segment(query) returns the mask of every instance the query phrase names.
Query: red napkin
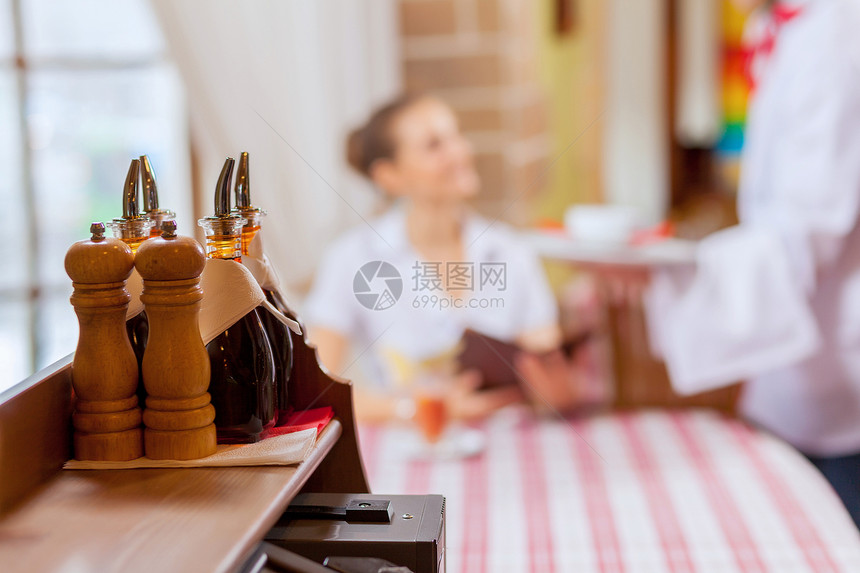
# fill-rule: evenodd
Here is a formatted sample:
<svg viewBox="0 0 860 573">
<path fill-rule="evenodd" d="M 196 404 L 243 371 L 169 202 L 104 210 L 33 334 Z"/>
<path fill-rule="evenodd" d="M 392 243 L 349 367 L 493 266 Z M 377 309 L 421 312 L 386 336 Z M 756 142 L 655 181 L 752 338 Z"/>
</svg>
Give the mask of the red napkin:
<svg viewBox="0 0 860 573">
<path fill-rule="evenodd" d="M 324 428 L 333 417 L 333 409 L 329 406 L 299 411 L 290 411 L 285 422 L 277 426 L 272 428 L 265 433 L 265 437 L 277 436 L 300 431 L 312 428 L 316 428 L 318 433 Z"/>
</svg>

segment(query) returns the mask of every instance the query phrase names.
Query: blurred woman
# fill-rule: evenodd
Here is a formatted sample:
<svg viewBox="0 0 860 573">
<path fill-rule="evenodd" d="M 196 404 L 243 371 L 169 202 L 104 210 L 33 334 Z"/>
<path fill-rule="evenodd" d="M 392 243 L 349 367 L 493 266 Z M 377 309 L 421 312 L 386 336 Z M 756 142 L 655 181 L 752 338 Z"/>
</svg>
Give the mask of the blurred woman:
<svg viewBox="0 0 860 573">
<path fill-rule="evenodd" d="M 365 125 L 348 136 L 347 155 L 349 163 L 396 203 L 387 213 L 347 232 L 330 248 L 321 263 L 304 314 L 324 364 L 336 374 L 352 364 L 351 355 L 368 356 L 371 362 L 364 376 L 370 383 L 356 386 L 357 413 L 366 420 L 382 420 L 407 415 L 409 395 L 426 377 L 445 378 L 448 412 L 456 418 L 478 418 L 522 398 L 516 387 L 477 391 L 482 379 L 476 371 L 457 374 L 453 363 L 462 334 L 469 328 L 539 353 L 558 348 L 561 339 L 556 304 L 538 260 L 507 225 L 479 217 L 466 204 L 480 188 L 471 146 L 460 132 L 457 119 L 449 106 L 434 97 L 419 96 L 399 98 L 375 112 Z M 566 409 L 576 401 L 572 384 L 557 383 L 558 374 L 539 366 L 529 385 L 555 408 Z"/>
</svg>

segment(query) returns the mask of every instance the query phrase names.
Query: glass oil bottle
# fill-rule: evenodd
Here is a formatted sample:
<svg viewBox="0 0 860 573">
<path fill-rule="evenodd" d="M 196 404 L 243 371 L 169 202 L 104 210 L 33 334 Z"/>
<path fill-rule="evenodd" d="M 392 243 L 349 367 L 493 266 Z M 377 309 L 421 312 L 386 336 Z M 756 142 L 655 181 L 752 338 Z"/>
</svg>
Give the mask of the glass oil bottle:
<svg viewBox="0 0 860 573">
<path fill-rule="evenodd" d="M 272 349 L 261 318 L 262 309 L 256 307 L 206 345 L 210 360 L 211 374 L 209 389 L 216 412 L 215 421 L 219 443 L 252 443 L 260 440 L 263 432 L 275 425 L 275 365 Z M 198 220 L 206 235 L 205 251 L 208 258 L 241 261 L 241 239 L 245 218 L 230 212 L 230 189 L 235 159 L 227 158 L 218 181 L 215 194 L 215 215 Z"/>
<path fill-rule="evenodd" d="M 273 351 L 275 364 L 276 403 L 278 424 L 286 423 L 288 413 L 290 409 L 288 388 L 290 381 L 293 363 L 293 346 L 291 329 L 265 309 L 259 309 L 261 317 Z M 247 152 L 242 152 L 237 170 L 235 189 L 235 207 L 233 213 L 243 218 L 245 222 L 242 228 L 241 241 L 242 254 L 248 257 L 250 244 L 261 228 L 261 220 L 267 213 L 251 204 L 249 169 L 249 156 Z M 268 301 L 286 316 L 291 317 L 283 298 L 276 289 L 261 285 Z"/>
</svg>

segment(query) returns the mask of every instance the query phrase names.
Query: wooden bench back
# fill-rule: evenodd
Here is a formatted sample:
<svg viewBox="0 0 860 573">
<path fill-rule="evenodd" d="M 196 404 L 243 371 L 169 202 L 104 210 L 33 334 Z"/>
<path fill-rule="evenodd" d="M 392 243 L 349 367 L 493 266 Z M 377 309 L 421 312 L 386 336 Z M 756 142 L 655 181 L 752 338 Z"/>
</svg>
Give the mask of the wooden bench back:
<svg viewBox="0 0 860 573">
<path fill-rule="evenodd" d="M 71 373 L 71 354 L 0 394 L 0 514 L 4 513 L 31 494 L 38 486 L 54 475 L 72 455 L 71 426 L 72 398 Z"/>
</svg>

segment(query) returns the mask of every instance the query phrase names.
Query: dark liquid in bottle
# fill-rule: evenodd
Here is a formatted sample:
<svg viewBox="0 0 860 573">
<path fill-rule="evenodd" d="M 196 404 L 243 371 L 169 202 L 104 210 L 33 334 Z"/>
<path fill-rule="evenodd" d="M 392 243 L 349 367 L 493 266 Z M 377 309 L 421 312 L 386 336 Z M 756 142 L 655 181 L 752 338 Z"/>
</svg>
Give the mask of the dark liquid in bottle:
<svg viewBox="0 0 860 573">
<path fill-rule="evenodd" d="M 272 291 L 267 289 L 263 289 L 267 299 L 271 303 L 286 316 L 292 320 L 297 321 L 297 318 L 287 305 L 281 294 L 277 291 Z"/>
<path fill-rule="evenodd" d="M 278 424 L 286 423 L 287 412 L 290 406 L 289 399 L 289 391 L 288 387 L 290 380 L 293 362 L 293 344 L 289 327 L 275 318 L 271 313 L 264 309 L 259 309 L 265 330 L 267 334 L 272 348 L 275 366 L 276 406 L 277 410 Z M 266 298 L 277 308 L 283 312 L 275 300 L 282 298 L 271 291 L 265 290 Z"/>
<path fill-rule="evenodd" d="M 293 407 L 300 410 L 306 406 L 296 406 L 296 399 L 301 400 L 301 389 L 297 386 L 302 381 L 297 371 L 296 356 L 303 356 L 306 362 L 316 360 L 314 353 L 308 349 L 304 342 L 303 334 L 297 334 L 291 330 L 289 332 L 292 341 L 293 353 L 293 363 L 289 383 L 289 396 Z M 278 291 L 270 291 L 264 288 L 264 292 L 268 300 L 277 308 L 289 318 L 300 323 L 298 317 L 288 306 L 282 296 Z"/>
<path fill-rule="evenodd" d="M 143 311 L 126 321 L 126 327 L 129 338 L 137 360 L 139 373 L 137 393 L 139 406 L 144 407 L 147 394 L 145 389 L 142 372 L 142 362 L 148 338 L 148 319 L 145 311 Z"/>
<path fill-rule="evenodd" d="M 262 433 L 275 425 L 275 365 L 271 347 L 260 317 L 261 309 L 255 309 L 210 342 L 206 347 L 210 358 L 211 373 L 209 390 L 216 413 L 215 423 L 219 443 L 250 443 L 259 441 Z"/>
</svg>

